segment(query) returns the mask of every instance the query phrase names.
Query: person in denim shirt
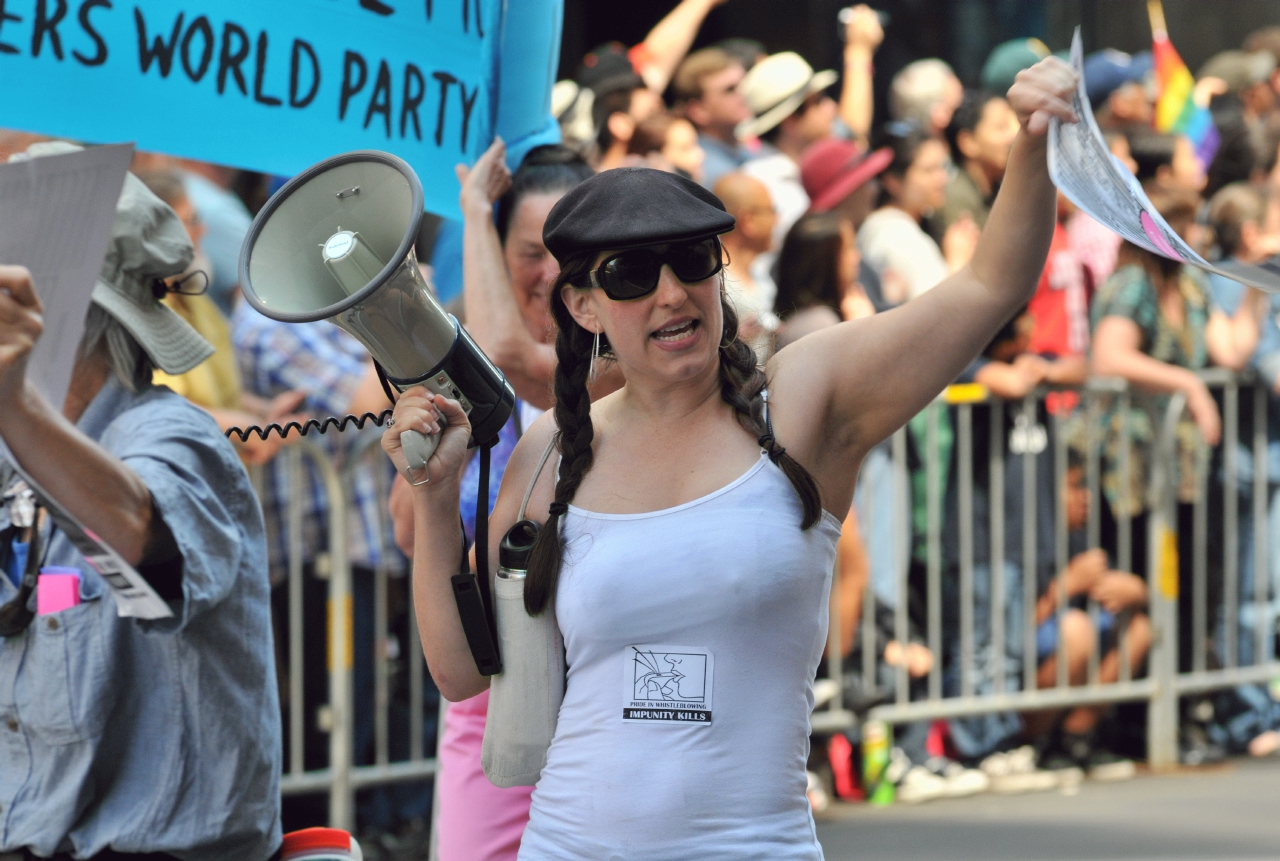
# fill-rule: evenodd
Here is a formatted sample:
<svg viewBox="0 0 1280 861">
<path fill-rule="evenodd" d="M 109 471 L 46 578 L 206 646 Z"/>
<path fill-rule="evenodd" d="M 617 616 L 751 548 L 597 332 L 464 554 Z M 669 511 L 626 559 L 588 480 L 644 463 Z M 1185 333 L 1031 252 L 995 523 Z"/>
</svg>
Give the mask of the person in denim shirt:
<svg viewBox="0 0 1280 861">
<path fill-rule="evenodd" d="M 265 546 L 261 516 L 241 462 L 210 416 L 168 389 L 151 385 L 153 367 L 180 374 L 209 356 L 211 347 L 158 299 L 167 277 L 183 272 L 193 251 L 179 218 L 130 174 L 120 197 L 106 260 L 93 294 L 70 391 L 60 413 L 26 376 L 28 356 L 42 329 L 37 285 L 21 267 L 0 267 L 0 433 L 17 463 L 90 530 L 105 537 L 173 610 L 173 618 L 146 621 L 120 616 L 110 588 L 47 517 L 39 528 L 40 565 L 72 567 L 80 574 L 79 603 L 55 613 L 37 614 L 0 642 L 0 856 L 21 858 L 178 859 L 185 861 L 267 861 L 280 847 L 280 728 L 271 640 Z M 0 577 L 0 605 L 15 601 L 17 591 L 9 577 Z M 0 528 L 9 534 L 8 510 L 0 512 Z M 48 153 L 69 151 L 69 144 L 50 144 Z M 13 553 L 4 545 L 0 562 Z"/>
</svg>

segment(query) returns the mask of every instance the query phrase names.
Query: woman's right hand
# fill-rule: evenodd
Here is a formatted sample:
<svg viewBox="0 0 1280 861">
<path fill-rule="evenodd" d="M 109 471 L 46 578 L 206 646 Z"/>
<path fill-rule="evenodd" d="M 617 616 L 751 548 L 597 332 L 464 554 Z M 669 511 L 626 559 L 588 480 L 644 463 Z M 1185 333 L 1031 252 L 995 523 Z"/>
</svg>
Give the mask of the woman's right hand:
<svg viewBox="0 0 1280 861">
<path fill-rule="evenodd" d="M 1206 445 L 1212 447 L 1217 445 L 1221 436 L 1221 421 L 1216 403 L 1206 385 L 1197 376 L 1187 392 L 1187 407 Z"/>
<path fill-rule="evenodd" d="M 457 401 L 432 393 L 420 386 L 405 391 L 396 402 L 391 422 L 383 432 L 382 446 L 400 475 L 407 475 L 408 466 L 400 438 L 403 432 L 412 430 L 427 434 L 440 434 L 440 440 L 427 465 L 429 481 L 416 487 L 425 491 L 449 480 L 456 483 L 467 460 L 467 447 L 472 433 L 468 417 Z"/>
</svg>

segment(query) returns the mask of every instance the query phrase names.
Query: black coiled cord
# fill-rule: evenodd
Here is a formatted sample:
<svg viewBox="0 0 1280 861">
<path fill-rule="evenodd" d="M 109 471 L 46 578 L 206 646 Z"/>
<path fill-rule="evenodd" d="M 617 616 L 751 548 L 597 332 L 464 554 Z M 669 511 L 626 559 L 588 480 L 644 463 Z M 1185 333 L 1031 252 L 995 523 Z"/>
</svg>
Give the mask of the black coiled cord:
<svg viewBox="0 0 1280 861">
<path fill-rule="evenodd" d="M 255 433 L 264 440 L 274 431 L 283 439 L 293 430 L 297 430 L 300 436 L 305 436 L 313 430 L 322 435 L 335 426 L 340 433 L 352 425 L 361 430 L 370 423 L 378 427 L 385 427 L 394 410 L 388 409 L 378 414 L 366 412 L 360 416 L 348 415 L 341 418 L 331 416 L 324 419 L 311 419 L 304 423 L 291 421 L 283 426 L 277 423 L 272 423 L 264 427 L 255 425 L 244 429 L 233 427 L 225 431 L 225 436 L 230 439 L 234 435 L 242 442 L 246 442 L 251 435 Z"/>
</svg>

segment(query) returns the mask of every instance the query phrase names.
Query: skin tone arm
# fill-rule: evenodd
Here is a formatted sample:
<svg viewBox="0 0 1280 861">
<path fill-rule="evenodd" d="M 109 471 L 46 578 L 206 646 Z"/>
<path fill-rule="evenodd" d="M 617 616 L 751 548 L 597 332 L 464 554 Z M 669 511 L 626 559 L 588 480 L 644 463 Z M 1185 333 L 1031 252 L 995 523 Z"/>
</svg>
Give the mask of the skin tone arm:
<svg viewBox="0 0 1280 861">
<path fill-rule="evenodd" d="M 1211 315 L 1206 328 L 1206 346 L 1211 359 L 1216 364 L 1234 371 L 1241 371 L 1251 358 L 1257 346 L 1266 298 L 1262 292 L 1249 286 L 1234 315 L 1229 316 L 1221 311 L 1216 311 Z"/>
<path fill-rule="evenodd" d="M 496 139 L 470 170 L 460 164 L 456 169 L 462 187 L 460 202 L 464 218 L 464 301 L 469 332 L 484 352 L 504 373 L 521 399 L 543 409 L 549 409 L 554 401 L 550 385 L 554 377 L 556 358 L 553 345 L 539 343 L 528 330 L 515 299 L 498 234 L 493 221 L 493 205 L 511 185 L 511 175 L 505 164 L 505 146 L 500 139 Z"/>
<path fill-rule="evenodd" d="M 1051 116 L 1075 122 L 1068 98 L 1075 88 L 1076 76 L 1066 64 L 1051 57 L 1020 74 L 1008 97 L 1023 126 L 1012 151 L 1005 181 L 971 263 L 927 293 L 890 312 L 828 328 L 781 350 L 771 362 L 778 437 L 818 478 L 827 510 L 840 517 L 849 506 L 858 464 L 867 449 L 897 429 L 953 380 L 1033 291 L 1044 265 L 1055 222 L 1056 192 L 1048 177 L 1045 134 Z M 910 345 L 929 345 L 927 350 L 912 350 Z"/>
<path fill-rule="evenodd" d="M 874 53 L 883 40 L 884 34 L 877 13 L 866 5 L 854 6 L 845 31 L 844 67 L 843 84 L 839 104 L 839 115 L 857 139 L 864 142 L 869 140 L 873 117 L 874 99 L 872 86 Z"/>
<path fill-rule="evenodd" d="M 1193 371 L 1154 359 L 1141 351 L 1141 331 L 1136 323 L 1125 317 L 1107 316 L 1100 321 L 1094 334 L 1092 354 L 1092 372 L 1098 375 L 1122 377 L 1131 383 L 1148 390 L 1167 393 L 1182 392 L 1186 395 L 1189 410 L 1207 444 L 1216 445 L 1221 435 L 1221 424 L 1216 405 L 1207 387 Z"/>
<path fill-rule="evenodd" d="M 155 512 L 150 492 L 135 472 L 84 435 L 73 424 L 106 380 L 110 366 L 101 353 L 80 362 L 76 368 L 64 415 L 52 407 L 25 374 L 29 356 L 42 331 L 42 308 L 28 271 L 24 267 L 0 266 L 0 404 L 0 434 L 21 466 L 87 528 L 100 535 L 111 536 L 111 545 L 130 565 L 171 560 L 178 552 L 171 533 Z"/>
<path fill-rule="evenodd" d="M 683 0 L 650 30 L 643 43 L 647 49 L 648 61 L 641 71 L 641 76 L 650 90 L 660 94 L 665 91 L 677 67 L 687 54 L 706 17 L 712 9 L 722 4 L 726 0 Z"/>
</svg>

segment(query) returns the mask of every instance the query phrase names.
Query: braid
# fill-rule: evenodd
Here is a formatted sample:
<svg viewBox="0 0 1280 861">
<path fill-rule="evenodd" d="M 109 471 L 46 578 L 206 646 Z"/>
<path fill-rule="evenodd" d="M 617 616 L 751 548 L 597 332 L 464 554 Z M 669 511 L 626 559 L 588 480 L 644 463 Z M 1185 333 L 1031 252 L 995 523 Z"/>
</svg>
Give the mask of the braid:
<svg viewBox="0 0 1280 861">
<path fill-rule="evenodd" d="M 733 408 L 740 424 L 749 432 L 758 438 L 762 446 L 792 484 L 803 505 L 802 529 L 810 529 L 821 516 L 821 497 L 815 481 L 809 471 L 777 444 L 764 418 L 764 398 L 762 394 L 767 384 L 767 376 L 758 365 L 755 352 L 747 343 L 737 337 L 738 321 L 736 313 L 722 291 L 722 305 L 724 320 L 724 333 L 719 350 L 720 356 L 719 372 L 722 400 Z"/>
<path fill-rule="evenodd" d="M 592 262 L 592 257 L 568 262 L 551 288 L 550 301 L 558 329 L 556 342 L 557 364 L 554 382 L 556 401 L 557 443 L 562 459 L 547 523 L 540 529 L 531 553 L 524 593 L 525 606 L 528 613 L 538 615 L 547 607 L 557 588 L 563 555 L 563 545 L 559 525 L 583 478 L 592 466 L 594 430 L 590 413 L 591 402 L 587 385 L 591 361 L 593 335 L 577 324 L 568 311 L 561 296 L 561 287 L 583 277 Z"/>
</svg>

